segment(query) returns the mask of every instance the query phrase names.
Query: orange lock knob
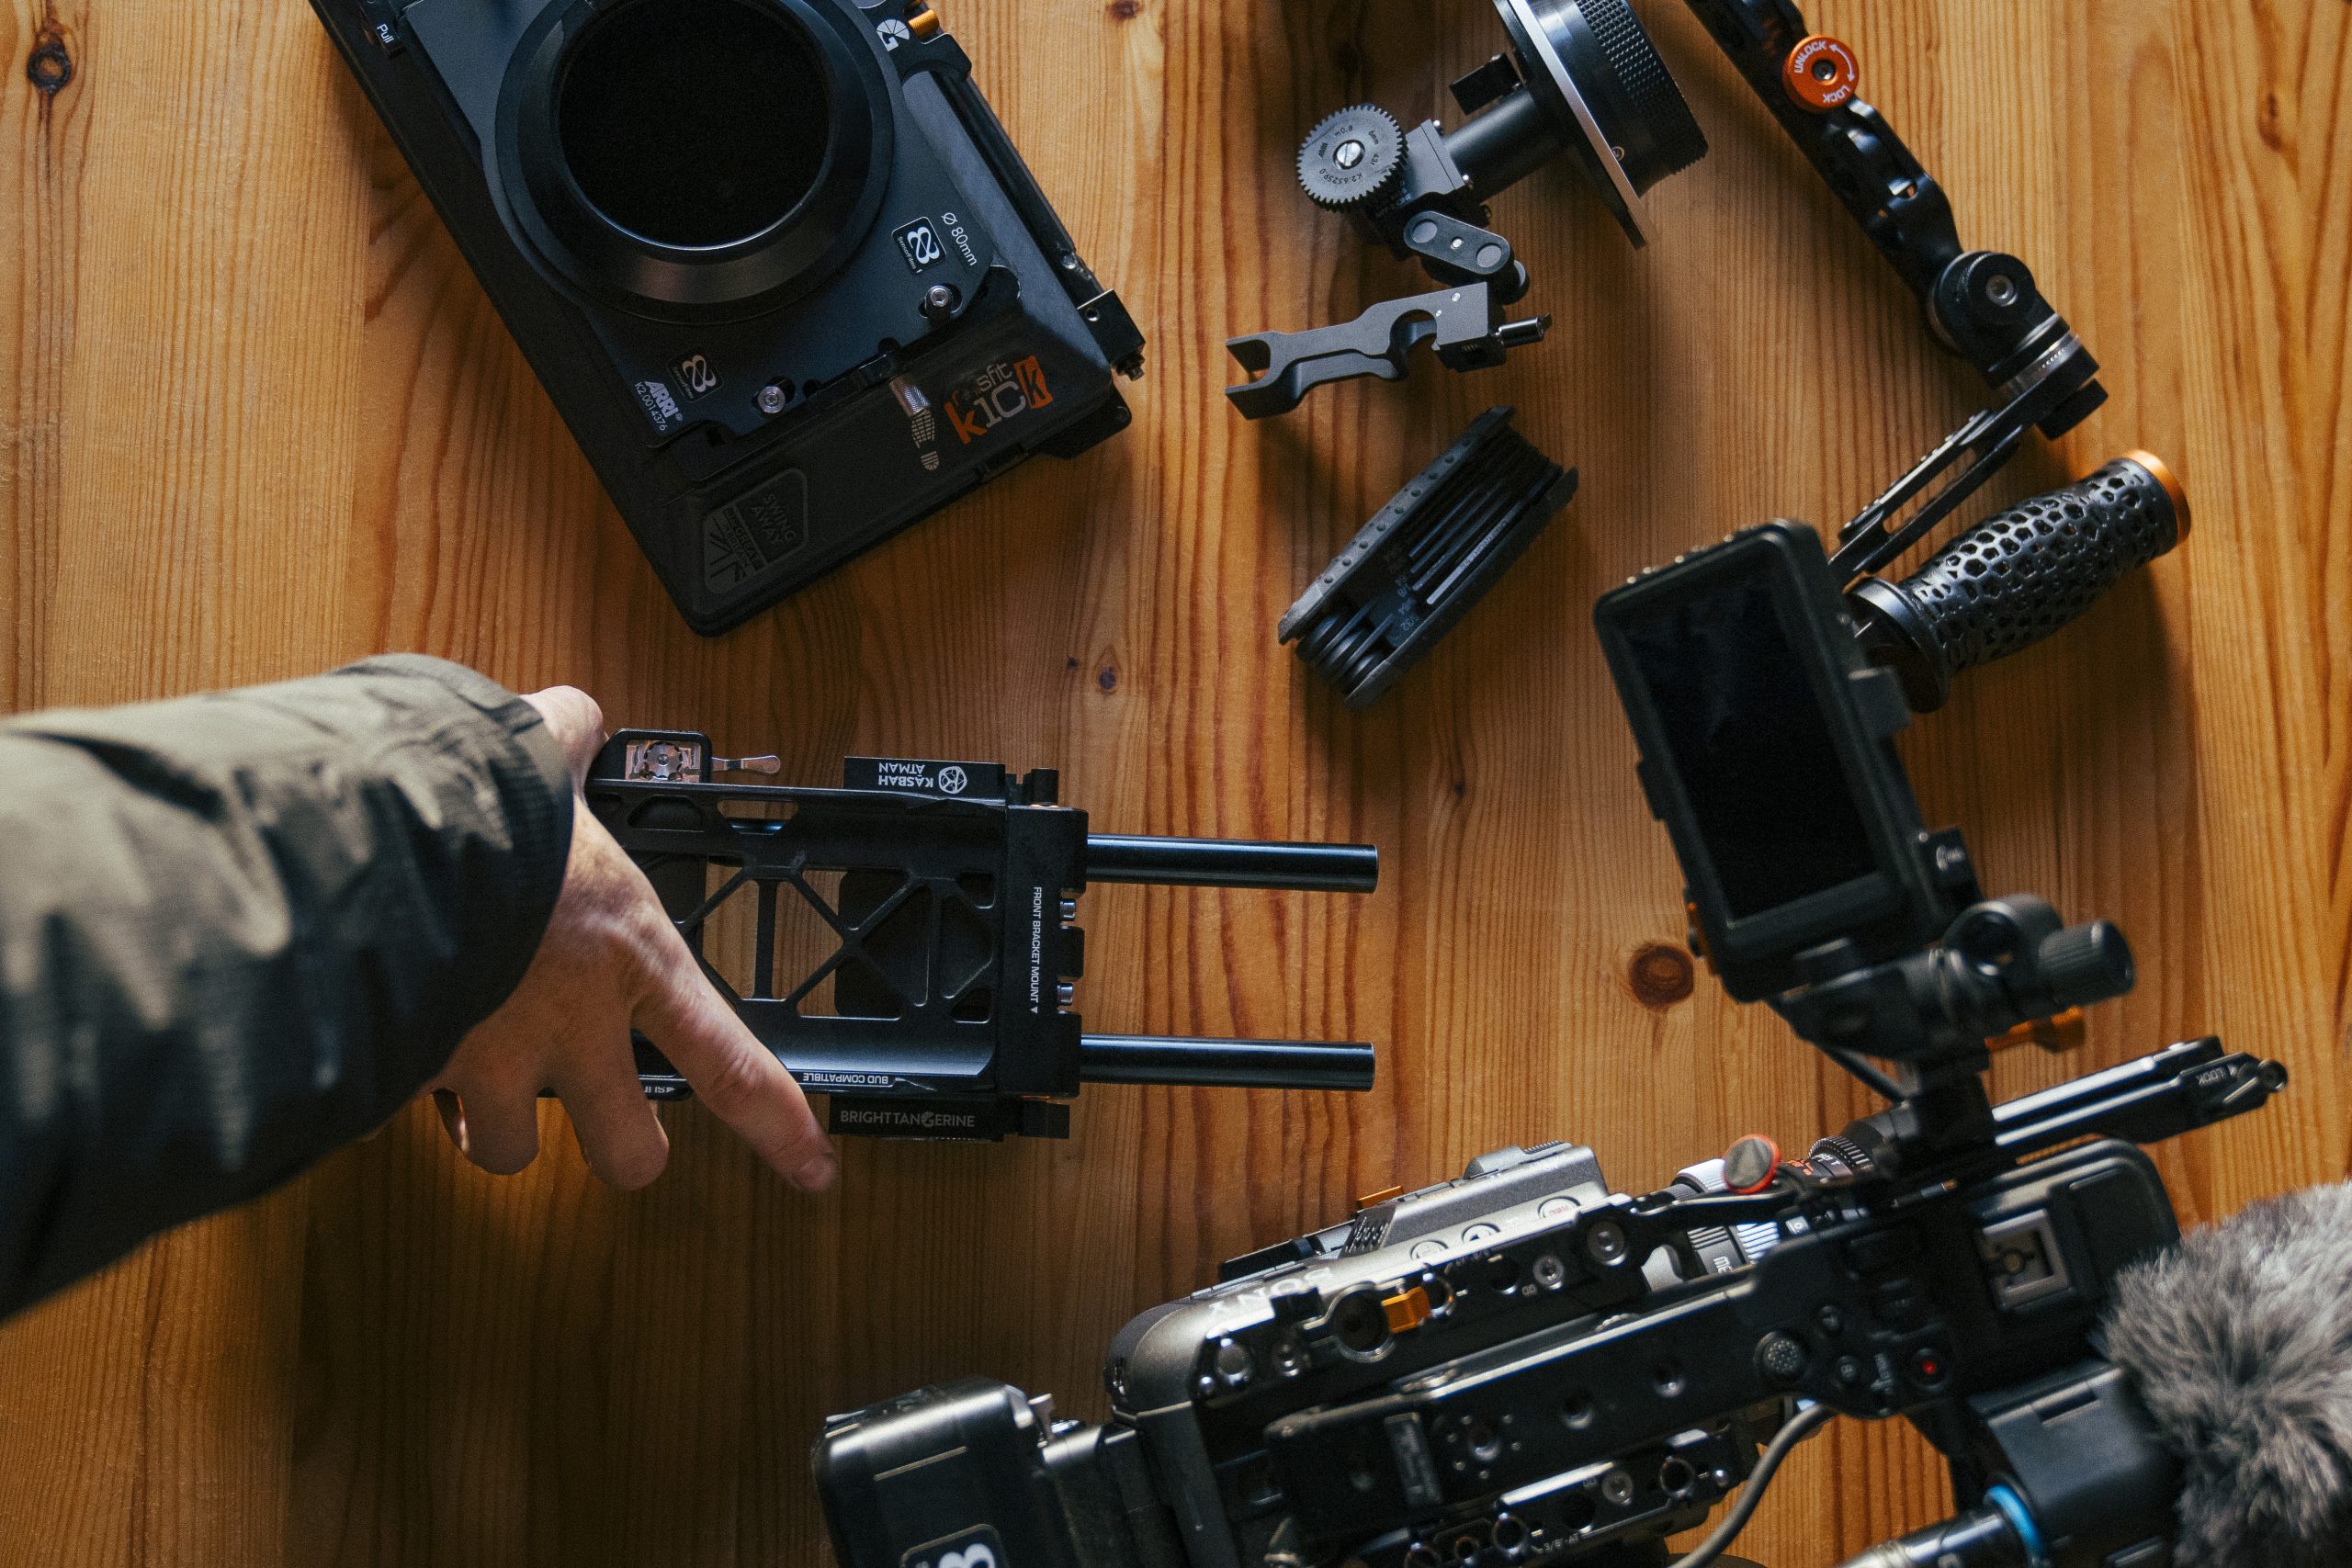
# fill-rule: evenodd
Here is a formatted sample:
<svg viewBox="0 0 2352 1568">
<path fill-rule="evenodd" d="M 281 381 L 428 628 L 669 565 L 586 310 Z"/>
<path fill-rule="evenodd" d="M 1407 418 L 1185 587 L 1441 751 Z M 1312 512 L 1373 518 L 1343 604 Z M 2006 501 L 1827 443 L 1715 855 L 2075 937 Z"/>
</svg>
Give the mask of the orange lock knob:
<svg viewBox="0 0 2352 1568">
<path fill-rule="evenodd" d="M 1859 73 L 1858 61 L 1849 47 L 1833 37 L 1816 34 L 1801 40 L 1792 51 L 1783 64 L 1783 80 L 1788 92 L 1800 107 L 1823 114 L 1845 104 L 1854 96 Z"/>
</svg>

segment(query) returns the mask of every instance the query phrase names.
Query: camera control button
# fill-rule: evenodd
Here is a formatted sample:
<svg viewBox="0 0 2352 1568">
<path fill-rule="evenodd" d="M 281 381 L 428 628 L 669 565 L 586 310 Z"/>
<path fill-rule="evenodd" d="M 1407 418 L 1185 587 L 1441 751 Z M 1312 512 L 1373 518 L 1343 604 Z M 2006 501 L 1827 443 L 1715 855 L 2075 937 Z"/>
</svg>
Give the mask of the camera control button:
<svg viewBox="0 0 2352 1568">
<path fill-rule="evenodd" d="M 1905 1280 L 1891 1282 L 1877 1292 L 1871 1312 L 1878 1321 L 1888 1327 L 1899 1329 L 1910 1327 L 1925 1320 L 1926 1304 L 1914 1281 Z"/>
</svg>

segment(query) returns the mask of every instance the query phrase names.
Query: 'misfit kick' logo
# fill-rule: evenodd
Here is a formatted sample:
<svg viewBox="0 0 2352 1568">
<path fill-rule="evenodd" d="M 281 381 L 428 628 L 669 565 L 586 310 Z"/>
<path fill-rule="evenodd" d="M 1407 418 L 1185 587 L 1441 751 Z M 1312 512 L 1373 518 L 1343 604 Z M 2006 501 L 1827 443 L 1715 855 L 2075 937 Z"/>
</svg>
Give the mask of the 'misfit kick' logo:
<svg viewBox="0 0 2352 1568">
<path fill-rule="evenodd" d="M 1031 355 L 1017 361 L 998 361 L 950 394 L 944 409 L 949 425 L 962 444 L 967 445 L 1030 410 L 1048 406 L 1054 400 L 1037 356 Z"/>
</svg>

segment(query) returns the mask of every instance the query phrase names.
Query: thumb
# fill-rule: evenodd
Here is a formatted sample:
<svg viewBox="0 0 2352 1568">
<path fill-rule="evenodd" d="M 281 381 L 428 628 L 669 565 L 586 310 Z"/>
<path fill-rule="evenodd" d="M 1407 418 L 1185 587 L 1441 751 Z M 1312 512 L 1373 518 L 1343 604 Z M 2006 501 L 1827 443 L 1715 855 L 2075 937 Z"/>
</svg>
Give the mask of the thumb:
<svg viewBox="0 0 2352 1568">
<path fill-rule="evenodd" d="M 571 686 L 555 686 L 525 695 L 524 700 L 538 711 L 545 724 L 564 752 L 575 789 L 581 785 L 606 737 L 600 705 L 586 693 Z"/>
</svg>

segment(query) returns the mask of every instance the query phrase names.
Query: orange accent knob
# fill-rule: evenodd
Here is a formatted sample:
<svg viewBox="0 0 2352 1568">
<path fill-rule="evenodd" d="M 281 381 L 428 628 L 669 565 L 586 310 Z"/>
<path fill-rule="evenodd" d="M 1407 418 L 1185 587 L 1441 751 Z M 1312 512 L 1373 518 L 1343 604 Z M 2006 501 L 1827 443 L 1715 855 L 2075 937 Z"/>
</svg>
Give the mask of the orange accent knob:
<svg viewBox="0 0 2352 1568">
<path fill-rule="evenodd" d="M 1802 39 L 1783 62 L 1784 86 L 1800 107 L 1823 114 L 1846 103 L 1854 96 L 1859 73 L 1858 62 L 1851 49 L 1839 39 L 1817 33 Z"/>
<path fill-rule="evenodd" d="M 1690 952 L 1707 964 L 1711 974 L 1716 972 L 1712 955 L 1709 952 L 1700 925 L 1698 906 L 1693 902 L 1686 902 L 1687 933 L 1687 944 Z"/>
<path fill-rule="evenodd" d="M 2155 479 L 2171 502 L 2176 514 L 2176 542 L 2185 542 L 2190 532 L 2191 515 L 2188 499 L 2182 484 L 2166 463 L 2155 455 L 2142 449 L 2135 449 L 2124 454 L 2125 459 L 2139 466 Z"/>
<path fill-rule="evenodd" d="M 2052 1054 L 2074 1049 L 2082 1044 L 2086 1036 L 2084 1015 L 2080 1008 L 2070 1008 L 2052 1017 L 2028 1021 L 1986 1042 L 1989 1050 L 1996 1052 L 2028 1044 L 2034 1045 Z"/>
<path fill-rule="evenodd" d="M 1401 1185 L 1395 1185 L 1359 1196 L 1356 1201 L 1356 1208 L 1360 1211 L 1374 1207 L 1402 1195 L 1404 1190 Z"/>
<path fill-rule="evenodd" d="M 1763 1134 L 1748 1134 L 1736 1141 L 1726 1154 L 1724 1162 L 1724 1178 L 1728 1192 L 1744 1195 L 1760 1192 L 1770 1187 L 1777 1176 L 1781 1161 L 1781 1154 L 1775 1142 Z"/>
<path fill-rule="evenodd" d="M 925 4 L 910 12 L 906 17 L 910 33 L 919 39 L 928 41 L 941 30 L 941 19 L 933 8 Z"/>
<path fill-rule="evenodd" d="M 1425 1289 L 1417 1285 L 1383 1300 L 1382 1303 L 1387 1325 L 1392 1333 L 1403 1333 L 1419 1326 L 1431 1316 L 1432 1308 Z"/>
</svg>

